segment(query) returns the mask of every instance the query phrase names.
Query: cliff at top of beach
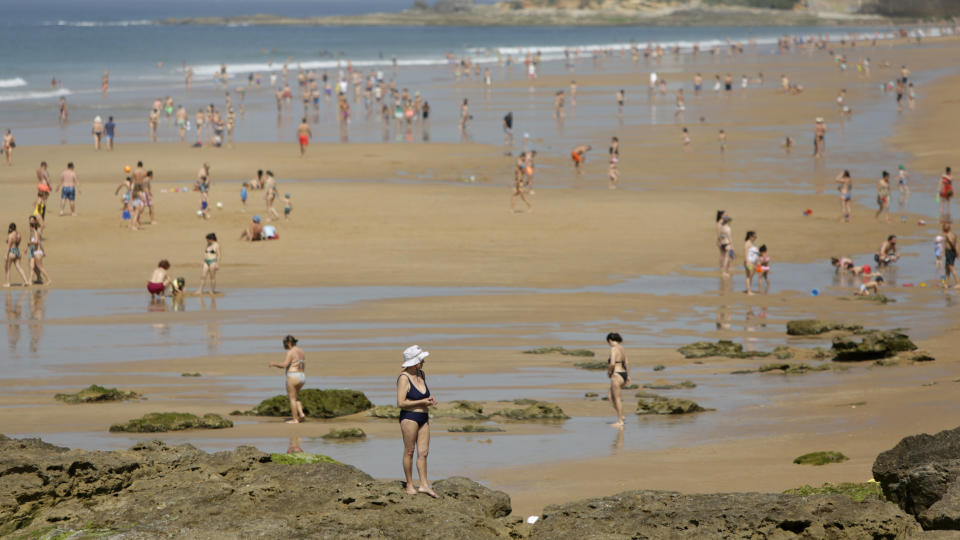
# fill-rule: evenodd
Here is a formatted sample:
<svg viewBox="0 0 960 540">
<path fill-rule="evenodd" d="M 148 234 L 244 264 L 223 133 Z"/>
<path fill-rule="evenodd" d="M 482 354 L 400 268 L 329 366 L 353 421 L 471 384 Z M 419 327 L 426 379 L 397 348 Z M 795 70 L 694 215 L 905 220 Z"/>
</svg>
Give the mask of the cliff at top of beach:
<svg viewBox="0 0 960 540">
<path fill-rule="evenodd" d="M 410 9 L 394 13 L 375 13 L 359 15 L 296 18 L 262 14 L 225 17 L 171 18 L 159 21 L 164 24 L 230 25 L 325 25 L 338 26 L 361 25 L 462 26 L 554 26 L 577 25 L 607 26 L 624 25 L 677 26 L 805 25 L 875 23 L 886 18 L 875 13 L 866 13 L 866 6 L 874 8 L 885 0 L 680 0 L 670 1 L 648 0 L 504 0 L 494 4 L 477 4 L 472 0 L 416 0 Z M 910 14 L 899 12 L 890 14 L 905 16 Z"/>
</svg>

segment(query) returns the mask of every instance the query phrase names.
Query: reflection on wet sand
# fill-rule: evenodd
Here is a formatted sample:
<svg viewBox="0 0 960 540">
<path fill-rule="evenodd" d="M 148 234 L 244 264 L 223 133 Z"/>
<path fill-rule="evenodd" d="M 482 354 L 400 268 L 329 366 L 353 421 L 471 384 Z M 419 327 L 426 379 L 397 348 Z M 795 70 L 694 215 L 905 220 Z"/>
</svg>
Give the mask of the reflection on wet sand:
<svg viewBox="0 0 960 540">
<path fill-rule="evenodd" d="M 39 344 L 43 337 L 43 333 L 44 327 L 43 323 L 45 310 L 45 303 L 48 292 L 46 289 L 38 289 L 30 292 L 30 305 L 31 313 L 28 327 L 30 334 L 30 353 L 36 353 L 39 349 Z"/>
</svg>

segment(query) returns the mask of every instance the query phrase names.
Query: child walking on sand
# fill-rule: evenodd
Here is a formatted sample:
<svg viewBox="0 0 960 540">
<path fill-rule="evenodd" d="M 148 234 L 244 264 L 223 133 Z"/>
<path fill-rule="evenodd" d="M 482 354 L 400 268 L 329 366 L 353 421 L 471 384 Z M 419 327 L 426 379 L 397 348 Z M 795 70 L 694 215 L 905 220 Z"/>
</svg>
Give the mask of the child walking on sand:
<svg viewBox="0 0 960 540">
<path fill-rule="evenodd" d="M 289 193 L 285 193 L 284 198 L 284 219 L 289 220 L 292 209 L 291 194 Z"/>
<path fill-rule="evenodd" d="M 770 284 L 769 280 L 770 260 L 767 249 L 767 246 L 764 244 L 759 247 L 759 257 L 757 263 L 756 270 L 755 268 L 756 273 L 763 284 L 763 294 L 768 294 Z"/>
</svg>

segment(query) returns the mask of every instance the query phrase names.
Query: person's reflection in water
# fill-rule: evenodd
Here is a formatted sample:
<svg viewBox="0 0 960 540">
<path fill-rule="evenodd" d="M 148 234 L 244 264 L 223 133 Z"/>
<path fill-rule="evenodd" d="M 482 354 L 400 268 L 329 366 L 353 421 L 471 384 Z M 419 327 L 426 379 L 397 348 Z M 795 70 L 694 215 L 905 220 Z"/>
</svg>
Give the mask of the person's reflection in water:
<svg viewBox="0 0 960 540">
<path fill-rule="evenodd" d="M 155 298 L 151 297 L 148 304 L 147 312 L 166 312 L 168 308 L 165 297 Z"/>
<path fill-rule="evenodd" d="M 174 312 L 181 312 L 185 311 L 185 294 L 181 293 L 172 296 L 172 303 Z"/>
<path fill-rule="evenodd" d="M 624 443 L 624 434 L 625 430 L 621 429 L 618 429 L 614 438 L 614 440 L 611 446 L 611 455 L 618 455 L 621 451 L 623 447 Z"/>
<path fill-rule="evenodd" d="M 731 316 L 730 311 L 726 305 L 719 305 L 717 311 L 716 330 L 729 330 L 731 325 L 730 324 Z"/>
<path fill-rule="evenodd" d="M 208 352 L 213 354 L 217 353 L 221 342 L 221 337 L 220 324 L 215 320 L 211 320 L 205 324 L 205 335 Z M 216 311 L 216 300 L 214 296 L 209 297 L 210 303 L 209 307 L 211 311 Z M 207 306 L 205 299 L 202 296 L 200 299 L 201 309 L 206 310 Z"/>
<path fill-rule="evenodd" d="M 304 452 L 301 446 L 301 437 L 295 436 L 290 438 L 289 445 L 286 454 L 300 453 Z"/>
<path fill-rule="evenodd" d="M 20 337 L 20 323 L 22 312 L 23 304 L 26 298 L 27 293 L 20 294 L 15 302 L 11 291 L 7 290 L 6 293 L 5 309 L 8 328 L 7 332 L 9 348 L 11 352 L 16 350 Z"/>
<path fill-rule="evenodd" d="M 732 292 L 732 277 L 729 275 L 725 276 L 721 275 L 718 279 L 718 292 L 720 296 L 724 295 L 728 292 Z"/>
<path fill-rule="evenodd" d="M 36 353 L 43 334 L 43 327 L 45 300 L 48 291 L 43 289 L 37 289 L 30 294 L 30 304 L 31 314 L 28 326 L 31 335 L 30 340 L 30 349 L 31 353 Z"/>
</svg>

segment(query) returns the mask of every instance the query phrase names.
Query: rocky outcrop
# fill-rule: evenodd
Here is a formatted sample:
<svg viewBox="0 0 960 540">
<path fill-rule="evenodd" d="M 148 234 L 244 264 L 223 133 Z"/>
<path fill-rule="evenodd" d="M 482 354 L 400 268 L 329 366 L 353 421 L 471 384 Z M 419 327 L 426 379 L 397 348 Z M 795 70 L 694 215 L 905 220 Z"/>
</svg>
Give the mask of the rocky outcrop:
<svg viewBox="0 0 960 540">
<path fill-rule="evenodd" d="M 345 428 L 343 429 L 332 429 L 326 434 L 321 437 L 324 439 L 332 440 L 357 439 L 361 439 L 366 437 L 365 432 L 359 428 Z"/>
<path fill-rule="evenodd" d="M 712 538 L 903 538 L 919 532 L 919 526 L 912 518 L 893 505 L 877 501 L 855 502 L 843 495 L 814 495 L 806 498 L 790 495 L 757 493 L 686 495 L 670 492 L 648 491 L 634 491 L 597 499 L 592 499 L 547 507 L 533 530 L 532 539 L 579 538 L 680 538 L 689 539 Z"/>
<path fill-rule="evenodd" d="M 334 389 L 323 390 L 317 389 L 307 389 L 300 392 L 299 397 L 304 409 L 306 416 L 316 418 L 331 418 L 350 415 L 371 409 L 373 405 L 362 392 L 352 390 Z M 290 416 L 291 414 L 288 395 L 279 395 L 263 401 L 252 410 L 245 412 L 235 411 L 230 414 L 239 415 L 266 416 Z"/>
<path fill-rule="evenodd" d="M 904 438 L 893 448 L 879 455 L 873 465 L 873 477 L 880 482 L 887 499 L 897 504 L 905 511 L 915 516 L 925 529 L 960 529 L 960 427 L 954 429 L 942 431 L 934 435 L 922 434 Z"/>
<path fill-rule="evenodd" d="M 492 414 L 509 420 L 523 421 L 565 420 L 569 418 L 560 407 L 554 404 L 546 402 L 530 400 L 516 400 L 514 403 L 523 407 L 519 408 L 502 409 Z"/>
<path fill-rule="evenodd" d="M 504 432 L 504 429 L 495 426 L 491 426 L 471 424 L 467 424 L 465 425 L 448 427 L 448 432 L 459 433 L 475 433 L 498 432 Z"/>
<path fill-rule="evenodd" d="M 551 403 L 528 399 L 518 399 L 508 403 L 515 406 L 503 407 L 503 403 L 496 403 L 504 408 L 488 413 L 484 411 L 489 405 L 482 402 L 466 401 L 462 400 L 445 403 L 429 408 L 430 419 L 486 420 L 495 417 L 516 421 L 564 420 L 569 418 L 559 406 Z M 394 419 L 399 418 L 400 409 L 393 406 L 379 406 L 371 409 L 367 415 L 372 417 Z"/>
<path fill-rule="evenodd" d="M 772 353 L 756 351 L 744 351 L 742 345 L 728 340 L 720 340 L 715 343 L 707 342 L 696 342 L 682 346 L 677 350 L 687 359 L 696 358 L 723 357 L 732 358 L 741 358 L 764 357 L 768 356 Z"/>
<path fill-rule="evenodd" d="M 190 429 L 220 429 L 233 427 L 233 422 L 216 414 L 209 413 L 200 417 L 190 413 L 164 412 L 166 413 L 149 413 L 140 418 L 134 419 L 122 424 L 110 425 L 109 432 L 153 433 L 185 430 Z"/>
<path fill-rule="evenodd" d="M 129 450 L 96 452 L 63 449 L 34 440 L 17 441 L 0 436 L 0 537 L 71 537 L 71 531 L 96 531 L 133 538 L 423 538 L 425 530 L 434 538 L 510 538 L 510 499 L 505 493 L 491 490 L 465 478 L 456 477 L 433 483 L 440 499 L 406 494 L 400 482 L 377 481 L 352 466 L 334 463 L 292 464 L 273 463 L 269 455 L 247 446 L 234 451 L 208 454 L 187 445 L 172 447 L 157 441 L 140 443 Z"/>
<path fill-rule="evenodd" d="M 532 354 L 536 355 L 551 354 L 559 354 L 568 356 L 583 357 L 594 357 L 595 353 L 592 351 L 584 349 L 567 349 L 561 346 L 553 346 L 549 347 L 541 347 L 523 351 L 524 354 Z"/>
<path fill-rule="evenodd" d="M 840 452 L 834 451 L 817 451 L 799 456 L 792 461 L 795 464 L 820 466 L 832 463 L 838 463 L 849 460 L 849 458 Z"/>
<path fill-rule="evenodd" d="M 853 337 L 835 337 L 832 343 L 833 361 L 841 362 L 874 360 L 884 358 L 889 358 L 903 352 L 915 351 L 918 347 L 911 341 L 907 335 L 896 331 L 873 331 L 863 332 L 860 341 Z"/>
<path fill-rule="evenodd" d="M 696 384 L 688 380 L 684 380 L 678 383 L 671 383 L 665 380 L 660 379 L 650 383 L 644 384 L 642 388 L 654 390 L 665 390 L 688 389 L 696 388 Z"/>
<path fill-rule="evenodd" d="M 696 403 L 690 400 L 677 398 L 667 398 L 656 396 L 655 397 L 639 400 L 637 405 L 636 414 L 641 415 L 666 415 L 685 414 L 710 410 L 702 407 Z"/>
<path fill-rule="evenodd" d="M 140 399 L 141 395 L 136 392 L 119 390 L 115 388 L 107 388 L 94 384 L 73 394 L 61 393 L 55 394 L 54 399 L 70 404 L 89 403 L 111 401 L 120 401 Z"/>
<path fill-rule="evenodd" d="M 788 335 L 801 336 L 819 335 L 825 333 L 836 331 L 853 332 L 862 331 L 864 326 L 841 323 L 828 322 L 815 319 L 807 319 L 805 320 L 796 320 L 788 321 L 786 327 Z"/>
</svg>

